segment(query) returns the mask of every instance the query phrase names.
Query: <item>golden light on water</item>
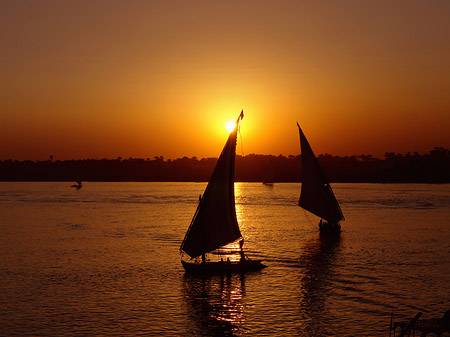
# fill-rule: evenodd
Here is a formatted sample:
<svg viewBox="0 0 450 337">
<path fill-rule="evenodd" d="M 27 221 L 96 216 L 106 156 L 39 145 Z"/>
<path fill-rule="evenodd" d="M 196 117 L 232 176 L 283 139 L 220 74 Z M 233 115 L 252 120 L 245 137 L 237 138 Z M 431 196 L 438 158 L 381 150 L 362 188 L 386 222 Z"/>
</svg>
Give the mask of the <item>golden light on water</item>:
<svg viewBox="0 0 450 337">
<path fill-rule="evenodd" d="M 245 277 L 242 275 L 234 275 L 225 277 L 223 276 L 214 276 L 210 278 L 186 278 L 184 284 L 184 291 L 188 303 L 191 309 L 191 313 L 196 319 L 196 321 L 200 321 L 212 328 L 216 335 L 223 335 L 224 331 L 236 332 L 240 331 L 245 321 L 244 311 L 245 283 Z"/>
<path fill-rule="evenodd" d="M 245 213 L 244 213 L 241 201 L 242 199 L 242 190 L 241 183 L 234 183 L 235 199 L 235 203 L 236 215 L 239 226 L 241 230 L 246 227 L 245 226 Z"/>
<path fill-rule="evenodd" d="M 240 228 L 241 234 L 245 237 L 244 233 L 245 231 L 245 212 L 243 208 L 241 200 L 243 199 L 242 192 L 242 188 L 241 183 L 234 183 L 235 199 L 236 218 Z M 240 249 L 239 244 L 239 240 L 228 244 L 224 246 L 224 250 L 237 251 Z M 241 257 L 237 254 L 231 254 L 226 257 L 231 261 L 239 261 Z"/>
</svg>

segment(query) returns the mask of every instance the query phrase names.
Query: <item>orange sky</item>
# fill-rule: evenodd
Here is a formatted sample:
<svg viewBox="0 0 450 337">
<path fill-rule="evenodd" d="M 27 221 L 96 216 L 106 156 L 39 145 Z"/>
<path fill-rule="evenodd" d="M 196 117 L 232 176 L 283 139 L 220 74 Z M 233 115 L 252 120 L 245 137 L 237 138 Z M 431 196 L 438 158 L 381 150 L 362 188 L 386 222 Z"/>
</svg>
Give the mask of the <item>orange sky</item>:
<svg viewBox="0 0 450 337">
<path fill-rule="evenodd" d="M 68 159 L 132 157 L 149 158 L 162 155 L 166 158 L 189 157 L 218 157 L 227 137 L 226 122 L 236 119 L 243 108 L 245 117 L 241 124 L 244 154 L 300 154 L 296 120 L 300 123 L 315 152 L 342 155 L 372 154 L 380 158 L 387 152 L 427 152 L 436 146 L 450 147 L 450 2 L 446 0 L 424 1 L 301 1 L 58 1 L 0 1 L 0 159 L 33 160 Z"/>
</svg>

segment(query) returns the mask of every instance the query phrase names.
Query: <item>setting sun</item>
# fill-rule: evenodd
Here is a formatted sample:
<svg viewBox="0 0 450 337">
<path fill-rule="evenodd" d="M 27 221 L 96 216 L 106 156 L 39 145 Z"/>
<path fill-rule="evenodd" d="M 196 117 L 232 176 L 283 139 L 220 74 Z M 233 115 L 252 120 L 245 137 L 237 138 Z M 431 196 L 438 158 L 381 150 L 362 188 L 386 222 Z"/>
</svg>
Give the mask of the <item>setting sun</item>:
<svg viewBox="0 0 450 337">
<path fill-rule="evenodd" d="M 0 33 L 4 31 L 0 70 L 0 160 L 63 160 L 97 158 L 152 158 L 156 156 L 171 159 L 187 157 L 207 158 L 216 156 L 225 136 L 233 130 L 237 115 L 243 108 L 248 114 L 242 127 L 246 153 L 295 156 L 300 152 L 296 121 L 302 125 L 317 154 L 348 156 L 369 154 L 382 159 L 386 153 L 426 153 L 435 147 L 450 148 L 450 80 L 450 43 L 450 1 L 437 1 L 430 5 L 420 1 L 380 2 L 336 2 L 328 0 L 320 4 L 297 1 L 228 2 L 224 4 L 205 0 L 198 7 L 182 1 L 169 2 L 135 1 L 126 6 L 117 1 L 100 0 L 93 6 L 72 2 L 48 1 L 45 6 L 34 2 L 9 1 L 7 6 L 1 5 Z"/>
<path fill-rule="evenodd" d="M 233 131 L 235 126 L 235 122 L 231 121 L 226 124 L 226 129 L 230 132 L 232 132 Z"/>
</svg>

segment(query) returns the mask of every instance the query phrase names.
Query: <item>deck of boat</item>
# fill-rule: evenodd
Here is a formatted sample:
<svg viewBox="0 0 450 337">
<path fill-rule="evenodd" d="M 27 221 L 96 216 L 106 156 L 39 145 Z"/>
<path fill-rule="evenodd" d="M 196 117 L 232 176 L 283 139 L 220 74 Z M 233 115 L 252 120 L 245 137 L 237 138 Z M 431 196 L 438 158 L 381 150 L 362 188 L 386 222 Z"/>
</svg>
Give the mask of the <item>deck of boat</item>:
<svg viewBox="0 0 450 337">
<path fill-rule="evenodd" d="M 187 273 L 203 274 L 218 273 L 237 273 L 250 271 L 254 271 L 262 269 L 266 267 L 261 260 L 250 260 L 248 259 L 244 261 L 227 261 L 209 262 L 201 263 L 184 261 L 184 260 L 181 261 L 184 268 Z"/>
</svg>

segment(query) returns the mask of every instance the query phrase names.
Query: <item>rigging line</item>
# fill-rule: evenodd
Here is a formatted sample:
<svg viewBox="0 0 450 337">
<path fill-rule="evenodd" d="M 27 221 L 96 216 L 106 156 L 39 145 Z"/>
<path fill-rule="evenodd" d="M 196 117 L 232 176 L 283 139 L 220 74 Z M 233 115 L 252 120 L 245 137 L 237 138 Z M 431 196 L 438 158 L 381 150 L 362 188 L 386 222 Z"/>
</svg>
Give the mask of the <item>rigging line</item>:
<svg viewBox="0 0 450 337">
<path fill-rule="evenodd" d="M 240 124 L 238 127 L 238 130 L 241 142 L 239 143 L 241 143 L 241 147 L 242 157 L 244 157 L 243 145 L 242 136 L 240 129 Z"/>
<path fill-rule="evenodd" d="M 301 208 L 304 214 L 306 219 L 310 225 L 311 227 L 315 227 L 316 225 L 313 223 L 308 215 L 308 214 L 305 209 Z"/>
</svg>

